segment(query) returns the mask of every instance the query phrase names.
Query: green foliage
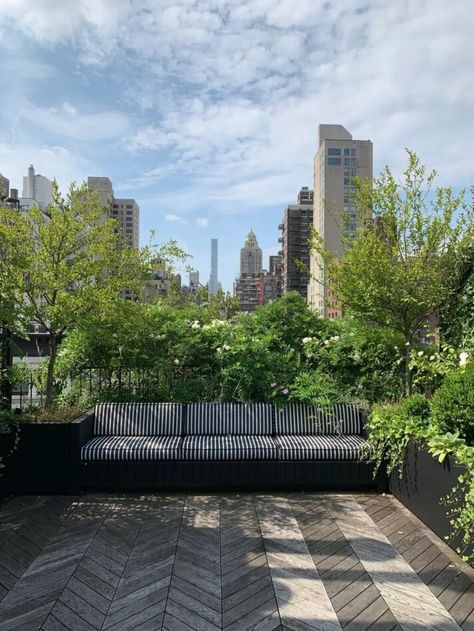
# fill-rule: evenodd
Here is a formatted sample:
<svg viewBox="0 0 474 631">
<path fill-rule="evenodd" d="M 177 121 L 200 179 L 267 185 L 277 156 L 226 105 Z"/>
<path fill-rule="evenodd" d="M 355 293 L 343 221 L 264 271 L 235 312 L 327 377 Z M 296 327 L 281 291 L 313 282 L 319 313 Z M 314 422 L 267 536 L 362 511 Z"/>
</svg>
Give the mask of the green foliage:
<svg viewBox="0 0 474 631">
<path fill-rule="evenodd" d="M 405 450 L 409 442 L 413 439 L 424 439 L 427 435 L 430 425 L 430 403 L 423 395 L 416 394 L 398 403 L 384 404 L 378 404 L 373 407 L 368 426 L 369 434 L 367 443 L 365 447 L 367 457 L 375 463 L 377 470 L 383 463 L 389 473 L 395 470 L 401 475 Z"/>
<path fill-rule="evenodd" d="M 413 376 L 413 386 L 420 392 L 426 395 L 432 395 L 436 389 L 440 387 L 445 377 L 459 367 L 459 351 L 453 347 L 447 344 L 442 344 L 440 349 L 432 347 L 425 349 L 412 349 L 410 353 L 409 368 Z"/>
<path fill-rule="evenodd" d="M 427 173 L 415 153 L 408 151 L 408 165 L 402 182 L 398 183 L 388 167 L 373 181 L 357 182 L 358 191 L 355 200 L 358 218 L 357 231 L 346 238 L 344 256 L 336 259 L 327 251 L 318 235 L 314 235 L 313 248 L 326 268 L 326 282 L 347 311 L 363 322 L 380 326 L 401 333 L 409 346 L 413 343 L 417 332 L 429 316 L 446 304 L 451 296 L 453 284 L 464 272 L 465 254 L 474 239 L 474 206 L 466 202 L 462 191 L 457 197 L 450 188 L 439 187 L 431 194 L 435 173 Z M 406 392 L 411 393 L 411 372 L 408 368 L 409 354 L 407 347 L 406 360 Z"/>
<path fill-rule="evenodd" d="M 447 403 L 448 410 L 445 417 L 441 410 L 443 396 L 450 398 L 452 393 L 451 403 L 461 392 L 459 384 L 470 385 L 472 393 L 472 375 L 466 377 L 468 370 L 450 375 L 446 380 L 446 390 L 440 389 L 431 402 L 421 395 L 415 395 L 397 404 L 381 405 L 374 406 L 369 423 L 369 436 L 365 451 L 366 457 L 374 462 L 377 469 L 381 466 L 386 466 L 388 473 L 395 471 L 402 476 L 405 450 L 411 439 L 426 444 L 431 455 L 441 464 L 449 454 L 453 456 L 459 464 L 465 467 L 451 493 L 444 499 L 452 527 L 452 531 L 449 538 L 460 537 L 462 543 L 457 551 L 469 560 L 467 551 L 471 548 L 474 537 L 474 447 L 467 442 L 466 438 L 474 426 L 474 409 L 468 405 L 461 405 L 459 414 Z"/>
<path fill-rule="evenodd" d="M 456 551 L 467 561 L 474 561 L 474 554 L 472 550 L 474 538 L 474 446 L 466 444 L 465 440 L 459 436 L 459 432 L 451 433 L 446 434 L 434 433 L 428 439 L 429 452 L 442 464 L 447 455 L 452 455 L 460 466 L 465 467 L 465 471 L 459 475 L 457 482 L 449 495 L 444 500 L 452 528 L 449 540 L 459 536 L 461 542 Z M 471 417 L 471 422 L 474 423 L 474 417 Z"/>
<path fill-rule="evenodd" d="M 456 433 L 470 445 L 474 445 L 474 363 L 469 363 L 466 367 L 453 372 L 447 376 L 443 384 L 435 393 L 432 400 L 433 419 L 441 431 Z"/>
</svg>

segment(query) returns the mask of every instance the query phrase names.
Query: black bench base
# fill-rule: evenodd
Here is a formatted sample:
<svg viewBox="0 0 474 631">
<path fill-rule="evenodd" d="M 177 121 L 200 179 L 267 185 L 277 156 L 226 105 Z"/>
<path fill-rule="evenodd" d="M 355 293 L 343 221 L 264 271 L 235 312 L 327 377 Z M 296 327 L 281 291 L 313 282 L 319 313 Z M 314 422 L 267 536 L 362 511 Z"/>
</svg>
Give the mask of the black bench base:
<svg viewBox="0 0 474 631">
<path fill-rule="evenodd" d="M 365 462 L 347 461 L 203 461 L 195 462 L 181 461 L 134 462 L 82 462 L 80 468 L 81 490 L 134 491 L 195 490 L 225 491 L 238 490 L 256 491 L 271 490 L 354 490 L 377 489 L 380 493 L 387 490 L 386 476 L 378 474 L 374 480 L 373 467 Z"/>
</svg>

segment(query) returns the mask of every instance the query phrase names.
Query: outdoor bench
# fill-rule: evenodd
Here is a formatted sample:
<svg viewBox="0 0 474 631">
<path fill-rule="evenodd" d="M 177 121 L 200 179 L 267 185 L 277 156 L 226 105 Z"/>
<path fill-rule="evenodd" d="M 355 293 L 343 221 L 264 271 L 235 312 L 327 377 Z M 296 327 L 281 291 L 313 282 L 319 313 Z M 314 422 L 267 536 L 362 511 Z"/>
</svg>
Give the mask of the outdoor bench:
<svg viewBox="0 0 474 631">
<path fill-rule="evenodd" d="M 385 483 L 380 477 L 374 480 L 371 465 L 360 458 L 364 437 L 364 413 L 356 404 L 338 404 L 323 410 L 303 404 L 291 404 L 281 409 L 269 403 L 192 403 L 186 404 L 164 403 L 104 403 L 74 422 L 72 453 L 79 489 L 151 490 L 178 489 L 255 489 L 346 489 L 380 487 Z"/>
</svg>

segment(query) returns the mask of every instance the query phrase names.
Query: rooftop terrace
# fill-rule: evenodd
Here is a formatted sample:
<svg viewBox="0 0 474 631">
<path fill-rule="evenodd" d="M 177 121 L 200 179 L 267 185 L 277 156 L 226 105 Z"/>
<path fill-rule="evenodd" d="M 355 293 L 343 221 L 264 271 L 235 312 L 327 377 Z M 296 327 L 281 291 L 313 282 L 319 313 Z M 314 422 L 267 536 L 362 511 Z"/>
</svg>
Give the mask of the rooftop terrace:
<svg viewBox="0 0 474 631">
<path fill-rule="evenodd" d="M 474 572 L 390 495 L 298 493 L 293 494 L 155 495 L 91 494 L 73 497 L 15 497 L 0 504 L 0 629 L 93 630 L 241 630 L 304 629 L 362 631 L 474 630 Z"/>
</svg>

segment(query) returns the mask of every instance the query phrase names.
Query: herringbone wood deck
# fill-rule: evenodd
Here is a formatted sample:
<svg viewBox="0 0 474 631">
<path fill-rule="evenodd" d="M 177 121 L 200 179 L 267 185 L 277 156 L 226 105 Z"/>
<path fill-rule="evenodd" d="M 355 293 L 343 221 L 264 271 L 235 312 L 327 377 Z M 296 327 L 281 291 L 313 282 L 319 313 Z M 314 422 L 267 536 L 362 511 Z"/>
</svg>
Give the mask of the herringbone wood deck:
<svg viewBox="0 0 474 631">
<path fill-rule="evenodd" d="M 25 629 L 104 631 L 150 630 L 257 631 L 285 630 L 356 631 L 474 631 L 474 572 L 447 554 L 443 546 L 425 532 L 391 497 L 372 495 L 337 495 L 310 493 L 282 495 L 227 494 L 223 495 L 87 495 L 80 497 L 16 497 L 0 504 L 0 630 Z"/>
</svg>

